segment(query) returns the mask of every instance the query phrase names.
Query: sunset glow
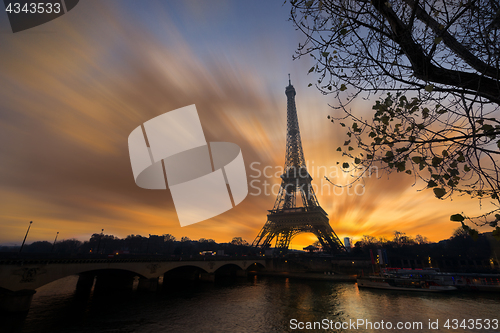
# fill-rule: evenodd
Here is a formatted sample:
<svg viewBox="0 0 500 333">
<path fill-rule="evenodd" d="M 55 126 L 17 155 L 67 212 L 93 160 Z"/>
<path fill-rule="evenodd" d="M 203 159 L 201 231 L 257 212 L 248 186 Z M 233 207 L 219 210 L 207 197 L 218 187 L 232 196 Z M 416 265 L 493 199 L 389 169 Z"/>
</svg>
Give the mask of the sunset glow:
<svg viewBox="0 0 500 333">
<path fill-rule="evenodd" d="M 302 37 L 287 20 L 289 10 L 279 2 L 218 2 L 203 6 L 192 5 L 191 1 L 158 3 L 137 1 L 86 1 L 65 16 L 39 27 L 15 34 L 0 33 L 0 244 L 20 245 L 29 221 L 34 221 L 27 241 L 52 240 L 58 231 L 60 240 L 74 238 L 85 240 L 104 229 L 104 233 L 122 237 L 132 234 L 171 234 L 180 239 L 183 235 L 192 239 L 211 238 L 218 242 L 228 242 L 239 236 L 251 243 L 266 221 L 267 210 L 272 209 L 276 196 L 271 187 L 280 183 L 275 173 L 283 166 L 285 153 L 286 111 L 285 87 L 288 83 L 288 73 L 297 92 L 296 101 L 304 152 L 320 204 L 329 215 L 331 225 L 340 238 L 350 237 L 357 241 L 364 235 L 391 238 L 395 229 L 413 236 L 420 234 L 433 241 L 449 238 L 458 224 L 449 221 L 450 215 L 466 211 L 470 214 L 482 212 L 478 202 L 463 198 L 439 200 L 411 176 L 404 174 L 381 174 L 365 179 L 364 187 L 336 188 L 326 181 L 324 176 L 339 184 L 346 184 L 350 177 L 339 169 L 344 159 L 335 149 L 345 141 L 345 129 L 328 121 L 327 116 L 338 112 L 329 107 L 336 102 L 308 85 L 318 79 L 307 73 L 311 65 L 309 59 L 292 60 L 292 55 Z M 245 200 L 235 208 L 211 219 L 181 228 L 168 190 L 144 190 L 134 184 L 126 139 L 134 128 L 157 115 L 195 103 L 207 141 L 233 142 L 242 149 L 249 183 L 254 181 Z M 292 240 L 291 248 L 300 249 L 316 241 L 313 234 L 303 234 Z M 373 101 L 353 103 L 356 112 L 370 114 Z M 6 15 L 0 16 L 1 32 L 9 31 Z"/>
</svg>

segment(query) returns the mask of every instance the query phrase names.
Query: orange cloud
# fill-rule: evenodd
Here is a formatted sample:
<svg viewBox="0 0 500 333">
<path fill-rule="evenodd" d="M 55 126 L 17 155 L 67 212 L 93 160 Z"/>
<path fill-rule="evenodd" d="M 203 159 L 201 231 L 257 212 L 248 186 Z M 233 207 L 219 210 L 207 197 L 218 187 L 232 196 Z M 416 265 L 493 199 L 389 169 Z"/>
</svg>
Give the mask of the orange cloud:
<svg viewBox="0 0 500 333">
<path fill-rule="evenodd" d="M 218 48 L 206 50 L 211 56 L 198 55 L 166 16 L 163 23 L 167 36 L 162 41 L 133 18 L 120 16 L 104 3 L 95 3 L 92 8 L 81 4 L 81 15 L 51 22 L 52 33 L 25 33 L 0 35 L 0 87 L 0 185 L 0 243 L 20 243 L 29 221 L 34 221 L 28 241 L 49 240 L 59 231 L 61 239 L 75 237 L 83 240 L 104 228 L 106 233 L 122 237 L 132 234 L 172 234 L 177 237 L 212 238 L 220 243 L 239 235 L 251 242 L 266 221 L 267 210 L 272 208 L 275 199 L 273 195 L 250 196 L 237 207 L 212 219 L 183 228 L 179 226 L 169 191 L 144 190 L 135 186 L 128 156 L 127 139 L 129 133 L 140 124 L 162 113 L 196 103 L 207 141 L 227 141 L 236 143 L 242 148 L 248 175 L 252 174 L 250 163 L 259 162 L 261 166 L 281 167 L 284 163 L 286 122 L 285 73 L 272 73 L 285 76 L 279 95 L 270 90 L 262 71 L 272 71 L 276 63 L 263 63 L 261 68 L 250 67 L 251 59 L 226 57 Z M 364 234 L 389 237 L 395 229 L 411 234 L 420 233 L 436 241 L 449 236 L 454 225 L 448 221 L 449 215 L 461 211 L 469 201 L 459 200 L 444 203 L 433 198 L 431 193 L 417 193 L 410 177 L 395 174 L 388 179 L 368 179 L 364 195 L 334 194 L 332 186 L 320 184 L 325 174 L 319 171 L 313 182 L 319 186 L 318 199 L 330 216 L 331 224 L 339 236 L 360 237 Z M 325 119 L 331 111 L 327 104 L 328 99 L 312 89 L 307 90 L 299 76 L 296 83 L 298 112 L 306 159 L 315 166 L 334 167 L 341 158 L 334 150 L 344 141 L 344 136 Z M 292 241 L 293 248 L 301 248 L 313 242 L 310 234 Z M 303 74 L 306 63 L 295 63 Z M 266 179 L 271 184 L 279 183 L 278 178 Z"/>
</svg>

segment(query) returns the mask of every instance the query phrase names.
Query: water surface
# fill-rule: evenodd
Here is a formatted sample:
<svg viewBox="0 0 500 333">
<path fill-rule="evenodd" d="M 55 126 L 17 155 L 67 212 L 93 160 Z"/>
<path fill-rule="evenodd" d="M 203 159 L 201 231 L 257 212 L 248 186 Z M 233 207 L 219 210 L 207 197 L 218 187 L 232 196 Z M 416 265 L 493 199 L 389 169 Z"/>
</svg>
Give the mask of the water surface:
<svg viewBox="0 0 500 333">
<path fill-rule="evenodd" d="M 334 283 L 327 281 L 309 281 L 267 277 L 251 277 L 224 284 L 202 283 L 185 283 L 167 288 L 163 292 L 147 293 L 134 291 L 115 294 L 92 294 L 85 296 L 75 294 L 76 276 L 71 276 L 39 288 L 33 299 L 31 310 L 26 316 L 11 316 L 2 318 L 2 331 L 34 333 L 55 332 L 87 333 L 116 332 L 330 332 L 381 332 L 389 330 L 380 327 L 382 321 L 391 323 L 393 332 L 437 332 L 429 327 L 429 321 L 438 323 L 439 331 L 454 332 L 499 332 L 500 329 L 477 329 L 476 323 L 471 327 L 453 329 L 453 325 L 448 329 L 443 326 L 447 320 L 457 319 L 459 324 L 465 319 L 500 319 L 500 295 L 489 293 L 425 293 L 364 289 L 358 290 L 356 283 Z M 334 329 L 299 330 L 300 323 L 307 326 L 307 322 L 329 323 Z M 335 328 L 335 324 L 355 322 L 359 320 L 372 323 L 372 329 L 368 326 Z M 422 323 L 421 329 L 398 329 L 394 326 L 399 322 Z M 379 330 L 375 329 L 378 322 Z"/>
</svg>

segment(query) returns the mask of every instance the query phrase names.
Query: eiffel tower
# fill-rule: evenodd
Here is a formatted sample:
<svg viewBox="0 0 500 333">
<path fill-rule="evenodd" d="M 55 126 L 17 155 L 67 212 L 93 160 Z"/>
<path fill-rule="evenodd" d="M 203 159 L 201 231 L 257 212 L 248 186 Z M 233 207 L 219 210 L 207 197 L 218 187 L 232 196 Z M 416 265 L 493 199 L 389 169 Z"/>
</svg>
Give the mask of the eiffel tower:
<svg viewBox="0 0 500 333">
<path fill-rule="evenodd" d="M 296 93 L 289 76 L 289 84 L 286 88 L 285 93 L 287 97 L 287 129 L 286 154 L 284 172 L 281 176 L 281 186 L 273 208 L 267 216 L 267 221 L 253 242 L 252 246 L 266 248 L 271 246 L 273 239 L 276 239 L 275 250 L 279 253 L 286 253 L 293 237 L 300 233 L 308 232 L 316 235 L 324 250 L 333 253 L 342 252 L 346 249 L 331 227 L 326 213 L 321 207 L 317 199 L 311 184 L 312 179 L 307 170 L 303 151 L 295 102 Z"/>
</svg>

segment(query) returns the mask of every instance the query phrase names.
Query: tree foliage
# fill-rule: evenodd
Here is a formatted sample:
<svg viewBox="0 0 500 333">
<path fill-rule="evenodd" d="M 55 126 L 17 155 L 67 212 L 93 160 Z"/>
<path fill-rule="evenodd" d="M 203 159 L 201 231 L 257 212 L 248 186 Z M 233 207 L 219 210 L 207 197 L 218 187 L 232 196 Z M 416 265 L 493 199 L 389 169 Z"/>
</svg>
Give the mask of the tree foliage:
<svg viewBox="0 0 500 333">
<path fill-rule="evenodd" d="M 419 234 L 417 234 L 415 238 L 415 242 L 420 245 L 424 244 L 428 244 L 429 242 L 428 238 L 423 236 Z"/>
<path fill-rule="evenodd" d="M 320 241 L 318 240 L 317 240 L 313 242 L 312 245 L 312 246 L 317 248 L 317 249 L 322 251 L 323 249 L 323 247 Z"/>
<path fill-rule="evenodd" d="M 172 242 L 176 241 L 176 237 L 170 234 L 163 234 L 164 241 L 167 242 Z"/>
<path fill-rule="evenodd" d="M 291 20 L 306 37 L 305 42 L 299 45 L 295 58 L 310 54 L 315 64 L 308 72 L 318 76 L 315 86 L 325 94 L 332 94 L 337 101 L 333 107 L 344 111 L 342 116 L 328 117 L 347 130 L 348 139 L 338 150 L 352 159 L 353 163 L 343 162 L 344 169 L 360 170 L 359 178 L 363 177 L 365 171 L 375 166 L 390 172 L 403 172 L 414 177 L 416 182 L 431 190 L 438 199 L 445 199 L 456 194 L 493 202 L 496 208 L 479 217 L 467 217 L 464 213 L 452 215 L 451 220 L 461 223 L 472 235 L 477 232 L 463 223 L 466 219 L 478 225 L 490 224 L 499 233 L 498 223 L 500 216 L 497 212 L 500 204 L 500 166 L 497 162 L 500 151 L 500 121 L 496 118 L 500 108 L 500 4 L 498 0 L 339 0 L 291 0 Z M 378 99 L 373 106 L 371 116 L 367 118 L 350 109 L 350 103 L 357 97 Z"/>
<path fill-rule="evenodd" d="M 249 245 L 248 242 L 241 237 L 234 237 L 231 242 L 232 245 L 244 246 L 248 246 Z"/>
</svg>

